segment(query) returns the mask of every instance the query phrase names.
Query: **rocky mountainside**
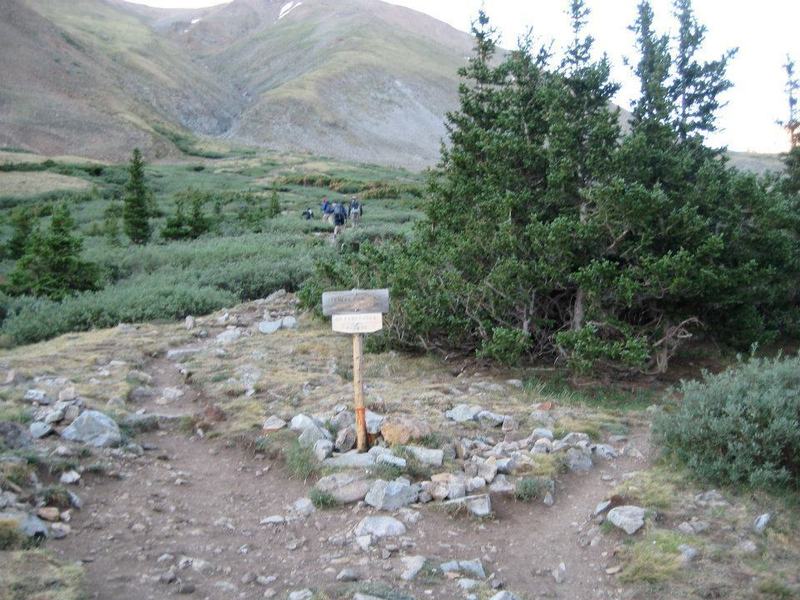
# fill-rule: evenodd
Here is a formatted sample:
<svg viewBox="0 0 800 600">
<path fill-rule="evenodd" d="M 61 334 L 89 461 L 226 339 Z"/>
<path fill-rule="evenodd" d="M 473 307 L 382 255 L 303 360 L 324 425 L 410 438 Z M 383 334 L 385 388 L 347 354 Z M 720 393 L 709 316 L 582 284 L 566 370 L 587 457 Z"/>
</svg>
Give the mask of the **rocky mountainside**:
<svg viewBox="0 0 800 600">
<path fill-rule="evenodd" d="M 354 160 L 422 167 L 435 161 L 443 130 L 442 115 L 456 103 L 457 69 L 471 49 L 469 36 L 423 14 L 375 0 L 237 0 L 227 5 L 201 10 L 161 10 L 130 4 L 121 0 L 4 0 L 0 8 L 0 74 L 0 145 L 20 147 L 47 154 L 66 152 L 107 159 L 123 159 L 134 145 L 142 146 L 152 158 L 178 154 L 182 140 L 211 135 L 232 143 L 299 151 Z"/>
</svg>

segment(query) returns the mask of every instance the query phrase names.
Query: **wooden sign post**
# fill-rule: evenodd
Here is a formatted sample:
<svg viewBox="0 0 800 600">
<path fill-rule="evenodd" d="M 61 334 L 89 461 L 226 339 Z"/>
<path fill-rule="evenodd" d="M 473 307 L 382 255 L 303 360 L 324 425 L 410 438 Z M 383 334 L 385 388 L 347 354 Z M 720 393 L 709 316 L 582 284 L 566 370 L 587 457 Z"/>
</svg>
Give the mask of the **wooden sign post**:
<svg viewBox="0 0 800 600">
<path fill-rule="evenodd" d="M 356 290 L 340 292 L 325 292 L 322 297 L 323 315 L 332 317 L 332 329 L 337 332 L 353 334 L 353 379 L 357 445 L 358 452 L 363 452 L 368 449 L 364 397 L 363 368 L 363 335 L 369 333 L 376 332 L 382 329 L 382 315 L 389 310 L 389 293 L 387 289 L 378 290 Z"/>
</svg>

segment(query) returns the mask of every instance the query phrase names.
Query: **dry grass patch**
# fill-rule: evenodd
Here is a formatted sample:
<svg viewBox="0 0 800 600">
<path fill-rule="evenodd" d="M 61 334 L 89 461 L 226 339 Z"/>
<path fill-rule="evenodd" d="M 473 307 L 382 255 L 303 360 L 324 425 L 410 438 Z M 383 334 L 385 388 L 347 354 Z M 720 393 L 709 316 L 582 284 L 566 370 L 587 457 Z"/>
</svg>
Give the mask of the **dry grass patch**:
<svg viewBox="0 0 800 600">
<path fill-rule="evenodd" d="M 0 563 L 0 600 L 80 600 L 85 597 L 81 590 L 84 570 L 78 565 L 61 563 L 42 550 L 28 550 L 3 553 Z"/>
<path fill-rule="evenodd" d="M 622 558 L 626 564 L 620 576 L 620 580 L 624 583 L 659 583 L 676 577 L 681 568 L 681 554 L 679 546 L 688 542 L 685 537 L 675 532 L 663 530 L 650 530 L 639 540 L 623 549 Z"/>
<path fill-rule="evenodd" d="M 43 171 L 33 172 L 0 172 L 0 188 L 5 196 L 18 197 L 26 197 L 50 192 L 63 191 L 80 191 L 87 190 L 92 187 L 90 183 L 84 179 Z"/>
<path fill-rule="evenodd" d="M 673 504 L 677 498 L 678 493 L 676 485 L 679 481 L 680 476 L 661 467 L 657 467 L 649 470 L 637 472 L 629 479 L 621 483 L 614 489 L 613 494 L 628 498 L 631 502 L 635 502 L 649 509 L 668 510 Z"/>
</svg>

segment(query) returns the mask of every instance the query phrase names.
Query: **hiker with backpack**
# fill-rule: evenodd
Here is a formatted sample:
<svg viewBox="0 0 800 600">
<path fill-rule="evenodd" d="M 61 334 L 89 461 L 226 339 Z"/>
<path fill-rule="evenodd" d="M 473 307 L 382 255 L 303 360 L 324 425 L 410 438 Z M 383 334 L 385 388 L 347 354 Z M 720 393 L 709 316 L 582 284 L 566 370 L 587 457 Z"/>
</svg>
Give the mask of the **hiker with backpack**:
<svg viewBox="0 0 800 600">
<path fill-rule="evenodd" d="M 363 214 L 363 207 L 356 196 L 353 196 L 350 203 L 349 208 L 349 213 L 351 221 L 353 227 L 357 226 L 360 221 Z"/>
<path fill-rule="evenodd" d="M 325 196 L 321 204 L 322 218 L 324 222 L 333 222 L 333 204 L 329 201 L 327 196 Z"/>
<path fill-rule="evenodd" d="M 337 202 L 334 203 L 332 210 L 332 215 L 334 227 L 334 241 L 340 232 L 346 223 L 347 215 L 347 211 L 343 204 Z"/>
</svg>

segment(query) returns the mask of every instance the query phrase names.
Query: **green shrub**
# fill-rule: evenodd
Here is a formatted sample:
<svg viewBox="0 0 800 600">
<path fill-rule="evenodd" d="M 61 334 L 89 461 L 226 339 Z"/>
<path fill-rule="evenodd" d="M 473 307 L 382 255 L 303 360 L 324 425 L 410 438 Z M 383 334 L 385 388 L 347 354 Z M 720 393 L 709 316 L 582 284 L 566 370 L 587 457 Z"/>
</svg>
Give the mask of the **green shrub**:
<svg viewBox="0 0 800 600">
<path fill-rule="evenodd" d="M 319 469 L 319 464 L 311 449 L 302 446 L 295 440 L 285 449 L 284 454 L 287 469 L 295 477 L 305 480 L 316 473 Z"/>
<path fill-rule="evenodd" d="M 497 327 L 492 330 L 492 334 L 491 338 L 485 341 L 478 353 L 480 357 L 489 358 L 508 365 L 514 365 L 518 364 L 525 353 L 530 343 L 530 336 L 521 330 L 517 329 L 511 329 L 504 327 Z"/>
<path fill-rule="evenodd" d="M 309 496 L 310 499 L 315 508 L 322 510 L 332 508 L 338 505 L 337 501 L 331 493 L 314 488 L 310 491 Z"/>
<path fill-rule="evenodd" d="M 18 549 L 24 547 L 26 539 L 22 532 L 21 533 L 15 520 L 0 520 L 0 551 L 6 551 Z"/>
<path fill-rule="evenodd" d="M 546 492 L 546 486 L 540 479 L 536 478 L 525 477 L 517 480 L 515 487 L 514 495 L 516 499 L 525 502 L 531 502 L 535 499 L 542 498 Z"/>
<path fill-rule="evenodd" d="M 779 487 L 800 488 L 800 357 L 765 359 L 753 358 L 719 374 L 704 373 L 702 381 L 683 382 L 679 389 L 682 399 L 676 412 L 658 417 L 654 426 L 656 438 L 668 454 L 687 466 L 701 479 L 714 483 L 742 486 L 775 488 Z"/>
</svg>

